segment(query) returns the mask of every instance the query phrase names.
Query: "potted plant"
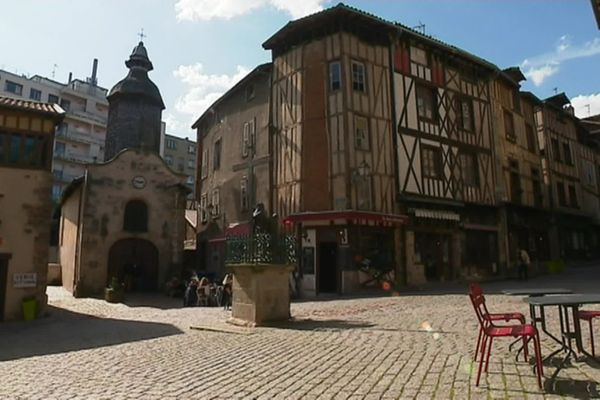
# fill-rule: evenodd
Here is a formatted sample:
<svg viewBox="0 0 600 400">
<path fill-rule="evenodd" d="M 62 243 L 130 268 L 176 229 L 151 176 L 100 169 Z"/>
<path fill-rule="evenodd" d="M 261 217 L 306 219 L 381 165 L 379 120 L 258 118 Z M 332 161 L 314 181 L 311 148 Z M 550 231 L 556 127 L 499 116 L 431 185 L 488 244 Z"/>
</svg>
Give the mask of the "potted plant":
<svg viewBox="0 0 600 400">
<path fill-rule="evenodd" d="M 113 277 L 110 284 L 105 290 L 105 301 L 112 303 L 122 302 L 124 298 L 124 288 L 123 284 L 119 281 L 117 277 Z"/>
</svg>

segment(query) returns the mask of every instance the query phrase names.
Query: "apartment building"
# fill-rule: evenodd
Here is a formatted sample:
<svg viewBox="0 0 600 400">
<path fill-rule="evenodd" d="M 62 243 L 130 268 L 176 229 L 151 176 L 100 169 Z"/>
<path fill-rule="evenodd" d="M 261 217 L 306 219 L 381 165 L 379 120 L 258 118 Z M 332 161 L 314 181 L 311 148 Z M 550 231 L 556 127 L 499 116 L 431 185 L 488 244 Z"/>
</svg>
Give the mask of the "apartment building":
<svg viewBox="0 0 600 400">
<path fill-rule="evenodd" d="M 107 90 L 97 85 L 97 60 L 94 60 L 91 77 L 84 80 L 78 79 L 72 79 L 70 74 L 67 84 L 37 75 L 28 77 L 0 70 L 0 95 L 16 98 L 59 104 L 66 112 L 65 118 L 55 136 L 52 166 L 53 179 L 52 192 L 52 197 L 55 202 L 60 198 L 63 188 L 75 178 L 83 174 L 85 163 L 101 162 L 104 158 L 104 148 L 108 111 Z"/>
<path fill-rule="evenodd" d="M 164 133 L 161 138 L 160 155 L 169 166 L 176 172 L 187 175 L 186 184 L 191 191 L 189 196 L 192 200 L 195 198 L 197 151 L 197 143 L 187 138 L 182 138 Z"/>
</svg>

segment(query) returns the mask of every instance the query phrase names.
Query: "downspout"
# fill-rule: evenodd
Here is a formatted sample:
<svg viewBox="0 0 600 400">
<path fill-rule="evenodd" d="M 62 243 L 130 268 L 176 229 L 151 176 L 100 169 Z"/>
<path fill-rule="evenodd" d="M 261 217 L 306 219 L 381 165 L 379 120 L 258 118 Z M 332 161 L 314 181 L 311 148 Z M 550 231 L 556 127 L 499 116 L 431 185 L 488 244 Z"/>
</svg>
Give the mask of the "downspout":
<svg viewBox="0 0 600 400">
<path fill-rule="evenodd" d="M 74 270 L 73 283 L 73 297 L 79 297 L 81 293 L 79 287 L 80 266 L 81 258 L 81 251 L 83 236 L 83 213 L 85 208 L 84 203 L 86 200 L 85 192 L 87 188 L 88 178 L 88 171 L 87 166 L 84 173 L 84 178 L 82 188 L 80 192 L 78 208 L 77 225 L 77 236 L 75 250 Z"/>
</svg>

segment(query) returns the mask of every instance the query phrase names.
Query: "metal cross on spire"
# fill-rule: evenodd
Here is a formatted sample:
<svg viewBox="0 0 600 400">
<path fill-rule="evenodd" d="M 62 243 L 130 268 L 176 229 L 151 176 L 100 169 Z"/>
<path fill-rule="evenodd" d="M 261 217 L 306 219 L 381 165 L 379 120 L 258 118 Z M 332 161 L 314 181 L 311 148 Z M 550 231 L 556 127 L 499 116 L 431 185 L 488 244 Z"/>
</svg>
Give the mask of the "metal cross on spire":
<svg viewBox="0 0 600 400">
<path fill-rule="evenodd" d="M 144 34 L 144 30 L 142 27 L 141 30 L 138 34 L 139 38 L 140 36 L 140 41 L 143 41 L 144 38 L 148 36 Z"/>
</svg>

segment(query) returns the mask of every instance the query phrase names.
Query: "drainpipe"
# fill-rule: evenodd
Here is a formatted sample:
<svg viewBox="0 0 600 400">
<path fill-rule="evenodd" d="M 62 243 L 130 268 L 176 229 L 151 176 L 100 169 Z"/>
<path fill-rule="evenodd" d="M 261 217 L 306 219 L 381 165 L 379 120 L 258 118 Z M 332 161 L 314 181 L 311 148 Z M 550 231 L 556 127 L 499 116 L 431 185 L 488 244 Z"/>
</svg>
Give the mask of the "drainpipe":
<svg viewBox="0 0 600 400">
<path fill-rule="evenodd" d="M 84 179 L 82 187 L 80 194 L 78 207 L 77 226 L 77 236 L 75 250 L 73 285 L 73 293 L 74 297 L 79 297 L 79 279 L 80 273 L 81 251 L 83 235 L 83 214 L 85 202 L 87 197 L 85 193 L 87 189 L 88 177 L 88 171 L 87 166 L 84 173 Z"/>
</svg>

